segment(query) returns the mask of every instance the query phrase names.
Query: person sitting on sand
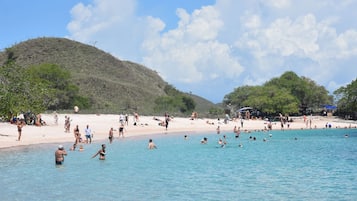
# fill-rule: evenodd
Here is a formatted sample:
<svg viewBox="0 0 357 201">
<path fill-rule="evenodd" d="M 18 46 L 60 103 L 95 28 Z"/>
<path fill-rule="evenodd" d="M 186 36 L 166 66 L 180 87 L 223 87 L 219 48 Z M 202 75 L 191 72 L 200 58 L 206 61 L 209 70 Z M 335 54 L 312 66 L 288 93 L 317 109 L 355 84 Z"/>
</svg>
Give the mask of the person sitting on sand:
<svg viewBox="0 0 357 201">
<path fill-rule="evenodd" d="M 149 149 L 157 149 L 157 148 L 152 139 L 149 139 L 148 148 Z"/>
<path fill-rule="evenodd" d="M 153 120 L 160 121 L 162 121 L 160 119 L 154 116 L 153 119 Z"/>
<path fill-rule="evenodd" d="M 68 155 L 67 154 L 67 152 L 65 151 L 63 146 L 61 145 L 59 145 L 58 148 L 58 150 L 56 150 L 55 155 L 55 164 L 58 165 L 62 165 L 64 161 L 64 156 Z"/>
<path fill-rule="evenodd" d="M 207 120 L 206 123 L 212 125 L 214 125 L 214 122 L 209 122 L 211 121 Z"/>
<path fill-rule="evenodd" d="M 92 158 L 95 158 L 98 154 L 99 156 L 99 160 L 105 160 L 106 150 L 105 152 L 106 145 L 104 144 L 102 144 L 102 148 L 99 150 L 98 151 L 95 155 L 92 156 Z"/>
</svg>

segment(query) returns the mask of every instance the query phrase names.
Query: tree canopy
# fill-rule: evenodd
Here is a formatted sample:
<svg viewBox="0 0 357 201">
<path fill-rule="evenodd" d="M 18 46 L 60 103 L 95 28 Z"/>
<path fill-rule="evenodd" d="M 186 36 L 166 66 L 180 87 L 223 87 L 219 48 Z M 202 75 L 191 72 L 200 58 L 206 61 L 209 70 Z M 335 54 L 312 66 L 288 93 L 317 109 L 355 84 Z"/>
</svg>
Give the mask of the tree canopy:
<svg viewBox="0 0 357 201">
<path fill-rule="evenodd" d="M 322 104 L 331 104 L 333 100 L 332 96 L 328 95 L 328 91 L 322 86 L 317 85 L 316 83 L 308 78 L 297 76 L 294 72 L 288 71 L 281 75 L 280 77 L 271 79 L 261 86 L 244 86 L 236 88 L 232 93 L 228 94 L 224 97 L 224 103 L 233 105 L 239 108 L 249 106 L 254 108 L 266 114 L 271 115 L 280 113 L 285 114 L 306 114 L 319 109 Z"/>
<path fill-rule="evenodd" d="M 341 87 L 335 91 L 334 92 L 335 97 L 336 95 L 337 102 L 337 106 L 338 110 L 337 111 L 339 116 L 350 119 L 357 119 L 357 79 L 353 81 L 345 87 Z"/>
<path fill-rule="evenodd" d="M 36 66 L 33 66 L 26 68 L 16 65 L 16 63 L 10 61 L 0 68 L 0 99 L 1 103 L 0 110 L 0 116 L 6 119 L 9 119 L 17 115 L 22 112 L 40 113 L 48 109 L 67 109 L 76 105 L 85 108 L 90 106 L 88 98 L 83 97 L 78 95 L 78 88 L 74 85 L 70 83 L 70 73 L 53 64 L 44 64 Z"/>
<path fill-rule="evenodd" d="M 161 96 L 156 99 L 155 102 L 155 112 L 169 112 L 178 113 L 176 112 L 185 113 L 189 113 L 193 111 L 195 109 L 196 105 L 195 101 L 190 97 L 184 94 L 176 89 L 172 86 L 171 85 L 167 85 L 164 90 L 166 94 L 165 96 Z"/>
</svg>

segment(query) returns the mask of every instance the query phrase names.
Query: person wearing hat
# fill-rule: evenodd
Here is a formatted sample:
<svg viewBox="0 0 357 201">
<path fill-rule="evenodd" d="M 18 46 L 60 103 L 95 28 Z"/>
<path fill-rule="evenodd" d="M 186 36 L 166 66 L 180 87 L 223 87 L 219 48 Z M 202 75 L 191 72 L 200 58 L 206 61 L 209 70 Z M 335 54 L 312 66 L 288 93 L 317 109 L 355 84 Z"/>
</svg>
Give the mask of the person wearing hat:
<svg viewBox="0 0 357 201">
<path fill-rule="evenodd" d="M 58 148 L 58 150 L 56 150 L 55 155 L 55 164 L 58 165 L 62 165 L 64 161 L 64 156 L 68 154 L 67 153 L 64 149 L 63 145 L 59 145 Z"/>
</svg>

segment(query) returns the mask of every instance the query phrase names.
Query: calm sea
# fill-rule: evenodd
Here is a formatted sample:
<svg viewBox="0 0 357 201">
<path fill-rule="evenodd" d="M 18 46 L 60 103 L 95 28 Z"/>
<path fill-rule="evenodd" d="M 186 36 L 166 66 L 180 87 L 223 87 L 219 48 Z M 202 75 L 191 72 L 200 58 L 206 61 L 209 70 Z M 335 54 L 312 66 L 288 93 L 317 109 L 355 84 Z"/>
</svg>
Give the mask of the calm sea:
<svg viewBox="0 0 357 201">
<path fill-rule="evenodd" d="M 62 200 L 66 201 L 75 200 L 99 200 L 103 201 L 116 200 L 153 200 L 157 201 L 180 200 L 286 200 L 292 201 L 311 200 L 357 200 L 357 129 L 323 129 L 316 130 L 281 131 L 244 133 L 237 139 L 229 132 L 218 135 L 214 133 L 191 134 L 187 133 L 190 139 L 184 140 L 184 134 L 171 134 L 150 136 L 159 148 L 151 151 L 146 148 L 149 137 L 117 139 L 110 145 L 106 140 L 107 148 L 107 159 L 103 161 L 90 158 L 100 147 L 101 142 L 96 142 L 90 145 L 86 145 L 83 152 L 69 150 L 63 167 L 55 167 L 54 162 L 54 152 L 57 148 L 57 144 L 48 144 L 6 149 L 0 150 L 0 201 L 25 200 Z M 216 142 L 225 134 L 227 138 L 227 144 L 225 148 L 220 148 Z M 208 137 L 208 144 L 202 145 L 199 140 L 204 137 Z M 256 137 L 256 141 L 251 140 L 249 136 Z M 70 144 L 64 144 L 68 151 Z"/>
</svg>

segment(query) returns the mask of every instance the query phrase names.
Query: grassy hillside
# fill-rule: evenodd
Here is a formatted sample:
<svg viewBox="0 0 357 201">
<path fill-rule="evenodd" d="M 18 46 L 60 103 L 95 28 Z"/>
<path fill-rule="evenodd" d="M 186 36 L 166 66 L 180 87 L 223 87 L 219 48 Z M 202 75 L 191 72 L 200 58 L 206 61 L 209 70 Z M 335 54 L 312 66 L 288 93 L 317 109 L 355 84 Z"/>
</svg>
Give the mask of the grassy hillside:
<svg viewBox="0 0 357 201">
<path fill-rule="evenodd" d="M 154 100 L 160 96 L 165 95 L 164 89 L 167 84 L 156 72 L 141 65 L 132 62 L 119 60 L 111 55 L 97 48 L 64 38 L 38 38 L 25 41 L 8 48 L 4 52 L 0 52 L 0 65 L 5 64 L 10 52 L 15 60 L 16 64 L 25 67 L 46 63 L 55 64 L 71 72 L 73 81 L 80 89 L 80 94 L 89 97 L 93 104 L 92 110 L 83 112 L 114 113 L 124 112 L 129 113 L 137 111 L 141 114 L 153 114 Z M 204 101 L 205 108 L 200 104 L 196 104 L 201 112 L 207 111 L 213 104 L 208 101 Z"/>
</svg>

